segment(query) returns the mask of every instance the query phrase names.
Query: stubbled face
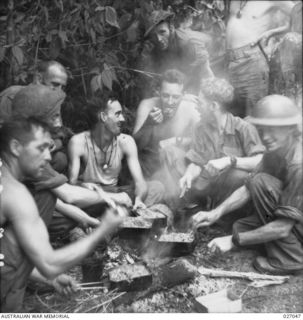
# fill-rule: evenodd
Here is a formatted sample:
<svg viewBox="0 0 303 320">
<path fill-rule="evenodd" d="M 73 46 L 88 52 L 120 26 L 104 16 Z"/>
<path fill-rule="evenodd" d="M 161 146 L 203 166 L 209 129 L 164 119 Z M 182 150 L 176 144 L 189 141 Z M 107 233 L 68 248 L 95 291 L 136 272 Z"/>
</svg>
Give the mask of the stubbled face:
<svg viewBox="0 0 303 320">
<path fill-rule="evenodd" d="M 167 50 L 169 45 L 170 31 L 169 26 L 167 22 L 162 22 L 154 28 L 151 34 L 151 38 L 152 40 L 157 46 L 160 50 Z"/>
<path fill-rule="evenodd" d="M 161 102 L 163 115 L 165 119 L 169 119 L 173 117 L 174 116 L 181 101 L 183 96 L 183 85 L 177 84 L 179 83 L 171 83 L 164 81 L 161 86 L 160 95 Z"/>
<path fill-rule="evenodd" d="M 41 83 L 49 87 L 54 90 L 64 90 L 67 83 L 67 74 L 62 70 L 56 66 L 51 66 L 46 73 L 43 73 Z"/>
<path fill-rule="evenodd" d="M 291 131 L 290 127 L 285 127 L 281 126 L 281 127 L 276 126 L 270 127 L 272 126 L 257 126 L 258 131 L 261 138 L 268 151 L 273 152 L 271 151 L 276 151 L 286 146 L 289 140 L 289 137 L 291 133 Z"/>
<path fill-rule="evenodd" d="M 25 144 L 21 145 L 21 149 L 18 160 L 22 172 L 24 176 L 33 178 L 40 177 L 47 162 L 51 160 L 50 149 L 51 142 L 51 138 L 50 134 L 41 127 L 33 128 L 33 133 L 32 137 L 33 137 L 31 141 Z"/>
<path fill-rule="evenodd" d="M 121 128 L 122 124 L 125 120 L 125 119 L 123 115 L 121 104 L 116 100 L 114 101 L 110 101 L 109 100 L 107 109 L 104 113 L 103 111 L 104 117 L 104 124 L 108 131 L 109 130 L 114 136 L 118 136 L 121 132 Z"/>
</svg>

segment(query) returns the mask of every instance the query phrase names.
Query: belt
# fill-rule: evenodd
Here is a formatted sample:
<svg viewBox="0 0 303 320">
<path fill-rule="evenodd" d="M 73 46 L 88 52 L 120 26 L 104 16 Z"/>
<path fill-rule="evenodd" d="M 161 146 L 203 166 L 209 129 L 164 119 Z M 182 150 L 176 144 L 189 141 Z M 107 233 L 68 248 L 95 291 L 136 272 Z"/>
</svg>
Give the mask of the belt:
<svg viewBox="0 0 303 320">
<path fill-rule="evenodd" d="M 259 46 L 257 45 L 248 44 L 248 45 L 234 49 L 228 49 L 227 52 L 227 56 L 228 60 L 234 60 L 239 59 L 245 57 L 247 57 L 253 53 L 262 53 L 260 50 Z"/>
</svg>

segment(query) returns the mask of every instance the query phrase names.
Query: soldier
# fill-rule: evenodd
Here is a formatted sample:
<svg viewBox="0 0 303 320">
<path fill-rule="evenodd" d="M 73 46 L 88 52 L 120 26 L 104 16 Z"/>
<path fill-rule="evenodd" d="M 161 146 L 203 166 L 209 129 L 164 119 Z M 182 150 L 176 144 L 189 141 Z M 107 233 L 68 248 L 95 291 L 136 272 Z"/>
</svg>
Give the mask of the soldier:
<svg viewBox="0 0 303 320">
<path fill-rule="evenodd" d="M 292 274 L 303 268 L 303 198 L 302 171 L 302 137 L 297 125 L 301 123 L 302 116 L 301 112 L 289 98 L 278 95 L 270 95 L 260 100 L 257 104 L 249 118 L 250 122 L 256 125 L 267 150 L 258 169 L 248 180 L 246 184 L 238 189 L 218 207 L 208 212 L 199 212 L 193 216 L 194 224 L 198 227 L 211 225 L 221 217 L 242 206 L 250 200 L 255 212 L 250 216 L 236 221 L 233 227 L 233 235 L 214 239 L 209 243 L 209 247 L 214 248 L 218 247 L 223 252 L 231 249 L 235 246 L 240 247 L 261 244 L 265 245 L 266 257 L 258 256 L 254 263 L 254 267 L 261 272 L 272 274 Z"/>
</svg>

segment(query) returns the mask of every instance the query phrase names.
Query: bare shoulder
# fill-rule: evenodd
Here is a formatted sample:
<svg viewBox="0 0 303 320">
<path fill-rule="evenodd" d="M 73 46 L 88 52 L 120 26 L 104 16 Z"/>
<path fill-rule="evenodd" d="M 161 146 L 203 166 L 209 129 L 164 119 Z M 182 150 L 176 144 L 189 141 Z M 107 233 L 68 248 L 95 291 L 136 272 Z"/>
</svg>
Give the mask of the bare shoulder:
<svg viewBox="0 0 303 320">
<path fill-rule="evenodd" d="M 85 132 L 82 132 L 73 136 L 70 140 L 69 144 L 69 148 L 72 148 L 74 150 L 81 151 L 85 150 L 84 147 L 85 143 L 85 139 L 86 135 L 91 134 L 87 131 L 83 131 Z"/>
<path fill-rule="evenodd" d="M 133 137 L 127 134 L 120 134 L 117 139 L 118 142 L 121 148 L 124 153 L 129 153 L 136 145 L 135 141 Z"/>
<path fill-rule="evenodd" d="M 36 212 L 37 208 L 34 200 L 31 194 L 24 184 L 16 180 L 9 179 L 4 177 L 3 182 L 3 191 L 1 195 L 2 199 L 2 204 L 4 213 L 6 218 L 10 220 L 14 220 L 14 217 L 19 217 L 21 213 L 26 212 Z M 18 199 L 18 201 L 15 200 Z"/>
</svg>

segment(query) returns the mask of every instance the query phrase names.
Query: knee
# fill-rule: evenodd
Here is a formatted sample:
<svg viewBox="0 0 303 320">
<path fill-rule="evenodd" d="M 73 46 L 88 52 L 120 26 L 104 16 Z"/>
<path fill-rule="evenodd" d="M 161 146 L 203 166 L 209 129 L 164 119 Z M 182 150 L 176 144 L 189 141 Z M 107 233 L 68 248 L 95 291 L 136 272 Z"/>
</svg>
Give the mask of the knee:
<svg viewBox="0 0 303 320">
<path fill-rule="evenodd" d="M 250 187 L 254 190 L 267 190 L 275 188 L 279 186 L 280 185 L 280 181 L 274 177 L 268 174 L 264 173 L 258 173 L 252 177 L 249 181 L 249 183 Z"/>
</svg>

